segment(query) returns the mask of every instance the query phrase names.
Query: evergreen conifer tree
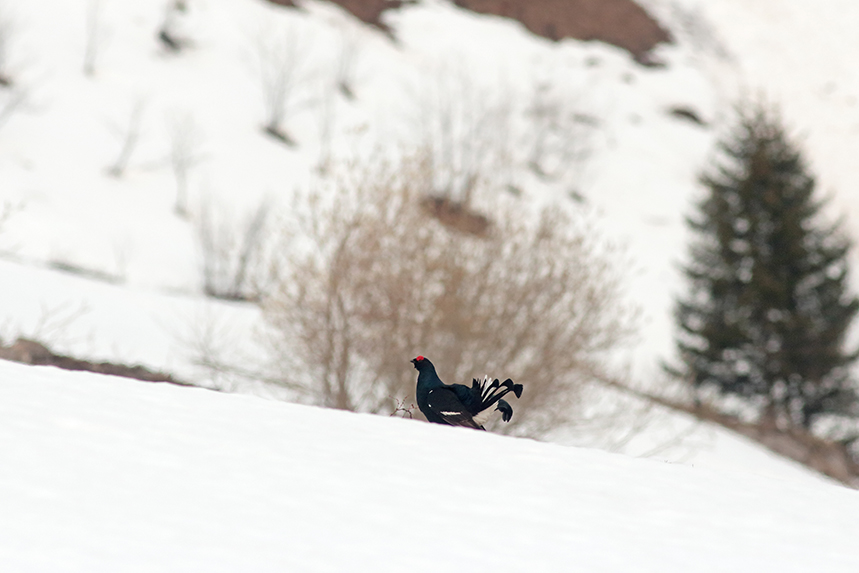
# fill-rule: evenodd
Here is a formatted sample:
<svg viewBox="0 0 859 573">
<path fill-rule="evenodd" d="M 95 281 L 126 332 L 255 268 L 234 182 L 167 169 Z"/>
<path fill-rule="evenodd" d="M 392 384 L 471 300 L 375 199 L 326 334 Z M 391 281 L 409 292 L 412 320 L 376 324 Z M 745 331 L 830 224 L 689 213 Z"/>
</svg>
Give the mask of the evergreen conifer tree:
<svg viewBox="0 0 859 573">
<path fill-rule="evenodd" d="M 788 139 L 777 114 L 760 105 L 739 113 L 741 119 L 733 133 L 719 144 L 725 160 L 702 175 L 701 181 L 709 191 L 688 223 L 696 236 L 690 249 L 691 261 L 684 269 L 690 287 L 688 295 L 677 303 L 675 314 L 679 330 L 677 341 L 681 366 L 673 370 L 699 390 L 707 387 L 749 399 L 761 415 L 782 425 L 809 427 L 823 414 L 856 415 L 859 402 L 848 368 L 859 354 L 845 350 L 845 335 L 859 308 L 859 300 L 848 292 L 846 259 L 850 245 L 837 224 L 825 225 L 819 219 L 823 203 L 814 197 L 815 182 L 798 149 Z"/>
</svg>

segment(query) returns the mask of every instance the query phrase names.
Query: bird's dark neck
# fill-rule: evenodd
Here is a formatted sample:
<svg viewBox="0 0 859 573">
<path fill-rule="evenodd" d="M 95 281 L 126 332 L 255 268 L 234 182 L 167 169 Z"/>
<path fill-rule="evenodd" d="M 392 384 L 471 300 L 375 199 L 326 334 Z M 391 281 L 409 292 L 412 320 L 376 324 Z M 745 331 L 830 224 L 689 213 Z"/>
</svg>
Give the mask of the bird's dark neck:
<svg viewBox="0 0 859 573">
<path fill-rule="evenodd" d="M 418 388 L 428 390 L 435 388 L 444 386 L 445 384 L 441 381 L 432 365 L 427 368 L 425 368 L 419 372 L 417 382 Z"/>
</svg>

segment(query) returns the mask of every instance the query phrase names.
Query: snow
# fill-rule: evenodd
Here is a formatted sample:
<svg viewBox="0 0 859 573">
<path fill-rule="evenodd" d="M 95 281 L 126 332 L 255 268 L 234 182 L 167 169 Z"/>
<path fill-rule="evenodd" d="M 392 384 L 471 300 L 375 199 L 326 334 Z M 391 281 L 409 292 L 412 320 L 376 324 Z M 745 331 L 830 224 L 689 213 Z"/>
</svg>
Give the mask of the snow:
<svg viewBox="0 0 859 573">
<path fill-rule="evenodd" d="M 622 447 L 596 436 L 578 442 L 621 450 L 622 455 L 283 403 L 259 385 L 234 386 L 198 367 L 200 346 L 228 362 L 259 366 L 269 359 L 259 339 L 264 323 L 257 307 L 204 298 L 198 224 L 204 209 L 237 226 L 265 200 L 276 213 L 316 177 L 327 148 L 335 158 L 400 154 L 423 144 L 442 107 L 463 99 L 465 115 L 475 121 L 508 108 L 519 113 L 508 126 L 515 131 L 540 84 L 591 121 L 589 159 L 553 182 L 505 165 L 521 192 L 521 208 L 558 203 L 587 212 L 606 239 L 623 247 L 626 292 L 642 312 L 638 336 L 616 356 L 638 383 L 659 380 L 661 362 L 672 357 L 672 303 L 683 287 L 678 269 L 688 240 L 684 220 L 700 191 L 695 180 L 729 121 L 736 96 L 761 93 L 779 105 L 803 143 L 824 193 L 832 193 L 831 216 L 847 215 L 845 230 L 855 238 L 859 209 L 855 156 L 859 76 L 851 66 L 859 4 L 836 0 L 811 8 L 801 0 L 650 0 L 643 2 L 672 27 L 680 42 L 657 51 L 666 68 L 642 69 L 622 50 L 595 42 L 550 42 L 505 19 L 473 14 L 439 0 L 426 0 L 385 15 L 396 41 L 327 3 L 308 0 L 301 11 L 275 7 L 261 0 L 190 0 L 188 14 L 172 16 L 173 29 L 191 42 L 187 51 L 170 55 L 156 41 L 167 1 L 4 0 L 0 9 L 0 33 L 8 33 L 7 72 L 16 84 L 0 90 L 0 109 L 24 97 L 0 125 L 0 336 L 7 343 L 19 335 L 39 338 L 59 352 L 84 358 L 138 363 L 208 386 L 245 392 L 230 394 L 0 362 L 0 569 L 18 571 L 212 570 L 391 571 L 413 570 L 764 571 L 858 571 L 856 494 L 723 430 L 669 413 Z M 284 39 L 293 36 L 299 49 L 296 90 L 283 127 L 299 144 L 291 148 L 262 134 L 265 113 L 259 79 L 261 46 Z M 188 174 L 189 215 L 176 216 L 176 182 L 170 167 L 171 128 L 184 116 L 195 124 L 195 161 Z M 95 74 L 83 75 L 87 10 L 100 6 Z M 352 100 L 330 91 L 344 48 L 353 53 Z M 121 178 L 107 174 L 136 119 L 140 138 Z M 670 107 L 690 107 L 708 124 L 700 126 L 669 116 Z M 499 131 L 481 134 L 495 143 Z"/>
<path fill-rule="evenodd" d="M 328 131 L 334 157 L 350 157 L 386 146 L 382 153 L 399 153 L 421 144 L 435 98 L 480 97 L 493 110 L 504 102 L 520 111 L 530 105 L 536 85 L 547 84 L 577 112 L 597 120 L 589 139 L 592 153 L 581 169 L 556 182 L 542 182 L 527 173 L 513 173 L 528 203 L 565 202 L 569 192 L 577 192 L 600 219 L 600 229 L 607 239 L 624 246 L 629 297 L 642 310 L 640 343 L 628 357 L 637 378 L 652 378 L 673 351 L 671 307 L 682 286 L 678 266 L 686 255 L 686 217 L 698 192 L 696 177 L 711 155 L 716 135 L 729 124 L 730 106 L 739 93 L 762 91 L 783 107 L 788 122 L 807 136 L 807 147 L 824 192 L 833 194 L 832 214 L 857 218 L 851 153 L 852 74 L 833 46 L 851 46 L 851 3 L 829 4 L 809 19 L 796 1 L 789 10 L 765 1 L 748 8 L 745 2 L 651 1 L 646 4 L 678 30 L 679 43 L 659 50 L 665 69 L 641 69 L 623 50 L 593 42 L 552 42 L 532 36 L 519 23 L 475 14 L 435 0 L 401 8 L 386 15 L 397 43 L 325 2 L 307 2 L 303 11 L 287 10 L 259 1 L 196 0 L 178 21 L 191 46 L 180 54 L 169 54 L 154 37 L 166 14 L 166 2 L 101 3 L 95 74 L 89 78 L 82 73 L 87 1 L 10 3 L 9 67 L 25 100 L 0 130 L 0 172 L 6 181 L 2 202 L 16 208 L 0 230 L 0 250 L 20 262 L 70 266 L 94 272 L 130 287 L 200 293 L 200 250 L 195 222 L 205 207 L 237 221 L 267 200 L 276 208 L 288 202 L 294 190 L 306 187 L 323 155 Z M 284 127 L 300 145 L 289 148 L 260 133 L 265 120 L 260 81 L 260 45 L 274 45 L 284 33 L 294 37 L 298 52 L 294 91 Z M 189 221 L 173 214 L 176 184 L 170 168 L 170 130 L 177 117 L 189 117 L 197 127 L 196 161 L 189 170 Z M 328 95 L 344 46 L 352 46 L 355 101 Z M 141 108 L 139 141 L 121 179 L 105 174 L 117 158 L 137 105 Z M 669 116 L 668 109 L 679 106 L 693 109 L 710 125 L 704 128 Z M 684 33 L 676 15 L 681 7 L 697 18 L 698 34 Z M 769 26 L 775 12 L 779 26 Z"/>
<path fill-rule="evenodd" d="M 0 435 L 14 438 L 0 440 L 0 497 L 5 500 L 0 525 L 0 568 L 10 571 L 284 571 L 504 571 L 580 569 L 590 571 L 856 571 L 859 561 L 854 539 L 859 532 L 859 493 L 821 481 L 765 478 L 747 473 L 709 470 L 400 419 L 348 413 L 230 394 L 0 362 Z"/>
<path fill-rule="evenodd" d="M 255 331 L 260 322 L 259 310 L 250 305 L 214 302 L 180 293 L 166 293 L 144 288 L 113 285 L 43 268 L 22 265 L 0 260 L 0 299 L 15 302 L 5 309 L 0 324 L 0 337 L 7 342 L 19 336 L 43 341 L 56 352 L 103 361 L 115 361 L 145 365 L 154 370 L 174 372 L 179 377 L 192 378 L 197 374 L 193 365 L 196 349 L 211 329 L 218 331 L 217 350 L 225 358 L 260 359 Z"/>
</svg>

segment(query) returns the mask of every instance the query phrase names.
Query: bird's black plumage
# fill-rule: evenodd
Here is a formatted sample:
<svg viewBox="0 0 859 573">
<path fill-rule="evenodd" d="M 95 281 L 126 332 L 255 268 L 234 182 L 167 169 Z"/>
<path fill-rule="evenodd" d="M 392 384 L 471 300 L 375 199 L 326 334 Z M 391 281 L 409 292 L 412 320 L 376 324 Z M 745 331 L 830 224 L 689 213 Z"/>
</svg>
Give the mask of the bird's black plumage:
<svg viewBox="0 0 859 573">
<path fill-rule="evenodd" d="M 455 426 L 461 426 L 484 430 L 483 424 L 491 411 L 492 406 L 501 413 L 503 421 L 508 422 L 512 417 L 512 407 L 502 398 L 511 391 L 519 398 L 523 389 L 522 384 L 514 384 L 509 378 L 502 383 L 497 379 L 490 382 L 486 377 L 482 382 L 474 378 L 471 387 L 460 384 L 448 385 L 441 381 L 432 363 L 425 357 L 419 356 L 411 361 L 418 372 L 416 398 L 418 407 L 430 422 Z"/>
</svg>

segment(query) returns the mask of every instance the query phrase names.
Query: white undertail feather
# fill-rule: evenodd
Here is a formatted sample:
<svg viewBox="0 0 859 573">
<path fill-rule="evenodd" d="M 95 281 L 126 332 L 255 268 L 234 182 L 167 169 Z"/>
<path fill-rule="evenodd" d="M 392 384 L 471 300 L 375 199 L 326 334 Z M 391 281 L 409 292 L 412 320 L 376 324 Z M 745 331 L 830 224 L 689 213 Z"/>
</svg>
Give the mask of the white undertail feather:
<svg viewBox="0 0 859 573">
<path fill-rule="evenodd" d="M 472 417 L 477 424 L 482 426 L 488 421 L 493 410 L 491 408 L 487 408 L 478 414 Z"/>
<path fill-rule="evenodd" d="M 500 389 L 494 389 L 491 393 L 487 391 L 487 387 L 491 382 L 491 377 L 485 374 L 481 384 L 480 382 L 481 394 L 481 399 L 485 403 L 490 396 L 490 394 L 494 397 L 495 391 Z M 487 408 L 473 416 L 473 420 L 478 424 L 482 426 L 489 420 L 493 410 L 492 408 Z"/>
<path fill-rule="evenodd" d="M 485 377 L 482 385 L 482 389 L 481 396 L 483 401 L 490 401 L 496 394 L 501 393 L 506 389 L 502 386 L 496 386 L 490 389 L 488 388 L 490 380 L 489 377 Z"/>
</svg>

